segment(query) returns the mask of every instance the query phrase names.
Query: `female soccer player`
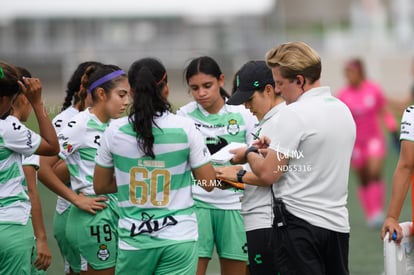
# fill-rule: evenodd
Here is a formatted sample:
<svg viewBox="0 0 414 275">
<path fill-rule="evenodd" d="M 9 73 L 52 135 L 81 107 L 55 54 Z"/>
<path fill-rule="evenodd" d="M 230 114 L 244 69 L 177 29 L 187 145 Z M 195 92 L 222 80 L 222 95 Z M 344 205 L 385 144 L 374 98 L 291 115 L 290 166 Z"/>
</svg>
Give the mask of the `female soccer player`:
<svg viewBox="0 0 414 275">
<path fill-rule="evenodd" d="M 128 72 L 128 76 L 132 91 L 133 105 L 129 116 L 118 120 L 110 125 L 104 134 L 97 154 L 94 178 L 94 186 L 96 194 L 103 194 L 117 192 L 119 203 L 119 253 L 116 268 L 116 274 L 140 274 L 145 275 L 160 274 L 173 274 L 192 275 L 196 273 L 197 259 L 197 223 L 191 191 L 192 181 L 191 172 L 196 179 L 205 183 L 204 188 L 210 192 L 215 179 L 215 172 L 210 162 L 210 155 L 192 121 L 175 115 L 171 113 L 171 106 L 167 99 L 169 91 L 166 70 L 158 60 L 151 58 L 144 58 L 133 63 Z M 116 182 L 112 180 L 114 172 Z"/>
<path fill-rule="evenodd" d="M 384 160 L 386 153 L 386 139 L 382 131 L 380 121 L 383 121 L 388 130 L 395 135 L 397 128 L 397 123 L 391 112 L 386 108 L 386 99 L 381 88 L 375 83 L 366 79 L 365 72 L 361 59 L 352 59 L 345 65 L 345 73 L 348 83 L 346 86 L 339 91 L 338 96 L 350 109 L 354 118 L 357 128 L 357 135 L 351 162 L 352 166 L 355 170 L 359 179 L 358 197 L 363 208 L 368 225 L 372 227 L 378 227 L 382 225 L 384 219 L 383 206 L 384 208 L 386 187 L 382 173 Z"/>
<path fill-rule="evenodd" d="M 224 76 L 215 60 L 207 56 L 192 59 L 185 71 L 185 77 L 194 101 L 178 109 L 177 114 L 191 119 L 203 136 L 210 153 L 213 154 L 231 142 L 250 143 L 253 139 L 252 133 L 258 120 L 243 106 L 232 106 L 226 104 L 227 94 L 223 88 L 224 84 Z M 233 188 L 222 190 L 218 188 L 209 193 L 204 190 L 199 186 L 193 186 L 193 192 L 195 196 L 200 238 L 199 245 L 199 259 L 197 275 L 205 275 L 215 245 L 220 261 L 222 275 L 233 274 L 244 274 L 246 267 L 247 255 L 246 236 L 242 218 L 240 213 L 242 192 Z"/>
<path fill-rule="evenodd" d="M 51 263 L 51 253 L 47 241 L 47 236 L 44 224 L 41 204 L 37 188 L 37 170 L 39 166 L 39 155 L 32 155 L 28 157 L 23 157 L 22 164 L 25 178 L 22 184 L 30 199 L 31 207 L 31 214 L 34 233 L 36 243 L 33 248 L 32 259 L 32 266 L 31 275 L 44 275 Z M 27 121 L 32 110 L 30 103 L 27 99 L 24 94 L 20 93 L 12 103 L 12 106 L 10 111 L 10 115 L 16 118 L 23 123 Z M 16 67 L 20 75 L 20 81 L 24 77 L 32 77 L 30 73 L 27 69 L 20 67 Z"/>
<path fill-rule="evenodd" d="M 52 121 L 57 134 L 58 134 L 63 127 L 67 125 L 71 118 L 91 105 L 91 98 L 90 94 L 87 94 L 86 98 L 82 101 L 79 95 L 81 84 L 81 79 L 87 68 L 92 65 L 98 67 L 102 65 L 101 63 L 93 61 L 87 61 L 79 64 L 67 84 L 66 94 L 61 111 L 58 115 L 56 115 Z M 53 233 L 58 245 L 64 261 L 65 273 L 69 275 L 78 274 L 80 271 L 81 266 L 80 255 L 75 253 L 75 251 L 73 247 L 66 237 L 66 223 L 71 203 L 60 196 L 57 196 L 56 209 L 53 219 Z M 62 164 L 66 166 L 63 160 L 61 160 Z M 69 175 L 65 175 L 65 178 L 69 178 Z"/>
<path fill-rule="evenodd" d="M 401 132 L 400 136 L 401 144 L 401 148 L 398 162 L 393 175 L 392 184 L 392 194 L 385 220 L 383 226 L 382 225 L 381 237 L 384 238 L 386 233 L 389 232 L 389 240 L 390 242 L 394 232 L 397 232 L 396 240 L 399 244 L 403 237 L 403 232 L 401 227 L 399 224 L 399 219 L 406 196 L 412 182 L 412 176 L 414 172 L 414 105 L 410 105 L 404 112 L 401 122 Z"/>
<path fill-rule="evenodd" d="M 30 156 L 34 154 L 43 155 L 53 155 L 57 154 L 59 146 L 52 124 L 45 110 L 41 95 L 41 81 L 36 78 L 23 78 L 23 81 L 19 81 L 20 75 L 16 67 L 0 61 L 0 93 L 3 98 L 1 103 L 7 103 L 4 97 L 9 97 L 10 107 L 20 92 L 24 94 L 32 107 L 38 123 L 40 135 L 27 128 L 15 116 L 8 116 L 0 120 L 0 153 L 1 157 L 0 164 L 0 173 L 1 177 L 0 184 L 0 274 L 31 274 L 31 257 L 34 245 L 34 232 L 30 215 L 31 205 L 29 197 L 24 188 L 24 174 L 22 166 L 22 156 Z M 46 268 L 51 261 L 40 263 L 39 268 Z M 6 108 L 2 110 L 2 114 L 11 110 Z"/>
<path fill-rule="evenodd" d="M 81 274 L 114 274 L 117 251 L 117 210 L 116 199 L 113 195 L 97 197 L 92 186 L 95 153 L 101 142 L 101 137 L 111 118 L 119 118 L 125 111 L 129 103 L 128 94 L 130 88 L 125 72 L 116 66 L 110 65 L 88 67 L 82 78 L 82 89 L 80 93 L 81 100 L 86 98 L 86 93 L 91 93 L 93 105 L 72 118 L 64 128 L 59 132 L 60 150 L 59 157 L 66 161 L 70 174 L 71 191 L 54 172 L 53 167 L 59 161 L 58 157 L 42 158 L 40 170 L 43 174 L 42 179 L 48 181 L 47 186 L 76 206 L 70 208 L 66 224 L 66 236 L 82 259 Z"/>
</svg>

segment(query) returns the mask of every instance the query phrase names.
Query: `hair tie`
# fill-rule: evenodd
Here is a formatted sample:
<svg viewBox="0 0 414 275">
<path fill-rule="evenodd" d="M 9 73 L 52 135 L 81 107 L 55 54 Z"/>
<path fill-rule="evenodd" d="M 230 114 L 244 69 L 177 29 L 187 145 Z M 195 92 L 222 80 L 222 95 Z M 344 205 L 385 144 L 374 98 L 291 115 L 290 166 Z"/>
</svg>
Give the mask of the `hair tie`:
<svg viewBox="0 0 414 275">
<path fill-rule="evenodd" d="M 88 93 L 90 93 L 97 87 L 121 75 L 127 74 L 122 70 L 117 70 L 102 77 L 92 83 L 88 89 Z"/>
<path fill-rule="evenodd" d="M 156 84 L 157 86 L 163 82 L 165 80 L 166 76 L 166 72 L 165 72 L 162 77 L 161 80 L 159 80 Z"/>
<path fill-rule="evenodd" d="M 1 66 L 0 69 L 0 79 L 3 79 L 5 75 L 4 74 L 3 68 Z"/>
</svg>

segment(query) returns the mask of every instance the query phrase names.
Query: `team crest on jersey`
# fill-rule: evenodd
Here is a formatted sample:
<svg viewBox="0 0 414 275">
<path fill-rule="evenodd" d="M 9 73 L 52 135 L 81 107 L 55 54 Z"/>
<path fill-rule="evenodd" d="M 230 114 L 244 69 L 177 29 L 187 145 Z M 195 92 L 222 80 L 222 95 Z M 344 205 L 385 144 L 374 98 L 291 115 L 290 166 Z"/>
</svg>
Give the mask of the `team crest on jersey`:
<svg viewBox="0 0 414 275">
<path fill-rule="evenodd" d="M 227 132 L 231 135 L 236 135 L 238 134 L 240 130 L 240 126 L 238 125 L 237 120 L 233 119 L 231 119 L 228 121 Z"/>
<path fill-rule="evenodd" d="M 101 244 L 99 247 L 99 249 L 97 253 L 97 257 L 102 261 L 106 261 L 110 256 L 110 253 L 105 244 Z"/>
</svg>

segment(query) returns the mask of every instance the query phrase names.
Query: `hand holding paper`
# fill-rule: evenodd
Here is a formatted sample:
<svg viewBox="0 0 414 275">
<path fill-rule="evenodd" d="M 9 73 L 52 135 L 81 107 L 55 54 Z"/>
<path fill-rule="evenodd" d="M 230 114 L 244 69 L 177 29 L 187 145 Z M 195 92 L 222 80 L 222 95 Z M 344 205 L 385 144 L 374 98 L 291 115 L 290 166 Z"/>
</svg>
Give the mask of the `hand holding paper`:
<svg viewBox="0 0 414 275">
<path fill-rule="evenodd" d="M 230 143 L 211 156 L 212 157 L 212 161 L 216 163 L 223 164 L 227 163 L 229 161 L 233 158 L 234 154 L 233 154 L 229 152 L 230 150 L 242 147 L 247 147 L 247 145 L 243 143 L 233 142 Z"/>
</svg>

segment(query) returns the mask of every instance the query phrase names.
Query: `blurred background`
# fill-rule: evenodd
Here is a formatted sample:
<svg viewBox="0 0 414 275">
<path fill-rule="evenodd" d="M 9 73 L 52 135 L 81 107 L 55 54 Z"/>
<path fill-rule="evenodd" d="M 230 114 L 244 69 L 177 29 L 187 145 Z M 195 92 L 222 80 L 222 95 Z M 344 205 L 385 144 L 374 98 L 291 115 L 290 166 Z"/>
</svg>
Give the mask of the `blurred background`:
<svg viewBox="0 0 414 275">
<path fill-rule="evenodd" d="M 157 56 L 168 68 L 172 85 L 178 94 L 186 90 L 181 73 L 190 59 L 202 55 L 210 55 L 217 60 L 226 76 L 228 86 L 236 69 L 249 59 L 263 59 L 266 51 L 279 43 L 296 40 L 306 41 L 320 53 L 323 59 L 322 82 L 335 90 L 343 84 L 343 63 L 346 58 L 357 56 L 362 58 L 366 64 L 368 76 L 379 82 L 390 97 L 397 98 L 408 92 L 411 82 L 411 67 L 414 51 L 413 45 L 414 37 L 414 2 L 410 0 L 314 0 L 310 1 L 292 0 L 213 0 L 205 1 L 183 0 L 116 0 L 59 0 L 13 0 L 0 8 L 0 58 L 15 64 L 26 66 L 43 79 L 49 102 L 61 101 L 64 85 L 79 62 L 93 59 L 118 65 L 126 69 L 136 59 L 147 56 Z"/>
<path fill-rule="evenodd" d="M 0 9 L 0 59 L 29 69 L 33 75 L 40 77 L 44 85 L 43 91 L 51 116 L 57 113 L 63 100 L 66 83 L 79 62 L 94 60 L 118 65 L 126 70 L 133 61 L 146 56 L 158 57 L 167 66 L 171 91 L 170 100 L 176 108 L 191 100 L 183 78 L 183 71 L 190 59 L 203 55 L 209 55 L 216 59 L 226 77 L 226 87 L 229 92 L 234 72 L 249 59 L 263 59 L 266 51 L 280 43 L 300 40 L 309 44 L 322 55 L 322 83 L 331 87 L 334 94 L 345 82 L 343 65 L 349 57 L 359 57 L 364 61 L 368 77 L 379 83 L 390 100 L 407 104 L 414 78 L 414 0 L 408 0 L 237 0 L 116 0 L 13 0 L 3 4 Z M 378 230 L 367 228 L 355 195 L 356 176 L 351 173 L 349 202 L 351 226 L 350 255 L 350 274 L 383 274 L 383 259 L 382 244 Z M 54 194 L 39 184 L 41 192 L 50 245 L 53 252 L 53 263 L 47 274 L 63 274 L 63 265 L 52 234 L 52 220 L 56 199 Z M 389 184 L 397 161 L 398 153 L 390 149 L 384 174 Z M 401 217 L 402 221 L 411 219 L 410 201 L 408 199 Z M 209 267 L 209 274 L 220 274 L 216 259 Z M 396 116 L 400 115 L 401 109 L 397 109 Z M 391 187 L 388 183 L 388 199 Z"/>
</svg>

